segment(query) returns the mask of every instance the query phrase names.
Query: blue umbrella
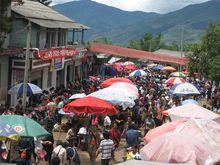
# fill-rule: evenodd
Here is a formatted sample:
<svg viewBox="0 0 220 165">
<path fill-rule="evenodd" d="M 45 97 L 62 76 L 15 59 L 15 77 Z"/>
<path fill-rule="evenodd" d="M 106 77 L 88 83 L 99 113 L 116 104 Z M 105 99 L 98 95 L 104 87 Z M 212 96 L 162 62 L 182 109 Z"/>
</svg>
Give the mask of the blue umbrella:
<svg viewBox="0 0 220 165">
<path fill-rule="evenodd" d="M 2 123 L 0 123 L 0 140 L 6 140 L 7 138 L 13 140 L 17 140 L 19 139 L 19 135 L 18 134 L 10 125 Z"/>
<path fill-rule="evenodd" d="M 128 76 L 133 77 L 138 77 L 143 76 L 147 76 L 147 74 L 144 70 L 138 69 L 140 70 L 136 70 L 129 74 L 131 75 Z"/>
<path fill-rule="evenodd" d="M 158 66 L 154 66 L 152 69 L 156 71 L 158 71 L 162 70 L 164 66 L 160 65 L 156 65 Z"/>
<path fill-rule="evenodd" d="M 182 104 L 183 105 L 190 104 L 194 104 L 199 105 L 197 101 L 193 99 L 187 99 L 183 101 Z"/>
<path fill-rule="evenodd" d="M 37 86 L 35 84 L 27 83 L 27 95 L 29 96 L 33 94 L 37 94 L 42 93 L 42 89 L 41 89 Z M 11 88 L 8 93 L 10 94 L 14 94 L 21 95 L 23 94 L 23 85 L 24 87 L 23 83 L 20 83 L 16 85 Z"/>
</svg>

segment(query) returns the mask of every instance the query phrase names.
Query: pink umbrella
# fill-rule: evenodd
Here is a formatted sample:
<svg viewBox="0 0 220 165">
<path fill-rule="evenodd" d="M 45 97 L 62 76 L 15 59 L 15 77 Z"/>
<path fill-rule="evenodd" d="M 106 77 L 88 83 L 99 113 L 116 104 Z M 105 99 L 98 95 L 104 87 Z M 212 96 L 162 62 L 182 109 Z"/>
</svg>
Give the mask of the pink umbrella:
<svg viewBox="0 0 220 165">
<path fill-rule="evenodd" d="M 150 130 L 145 136 L 144 139 L 146 143 L 148 143 L 157 137 L 169 132 L 174 131 L 178 125 L 179 126 L 181 124 L 186 122 L 188 120 L 186 119 L 182 119 L 178 120 L 164 124 L 163 125 Z"/>
<path fill-rule="evenodd" d="M 206 143 L 207 141 L 213 148 L 217 149 L 220 148 L 220 125 L 216 122 L 212 120 L 202 119 L 192 119 L 188 120 L 182 119 L 181 120 L 177 120 L 169 123 L 164 124 L 161 126 L 153 129 L 149 131 L 146 135 L 144 139 L 147 143 L 152 141 L 154 139 L 166 133 L 172 132 L 185 133 L 190 133 L 196 136 L 201 140 Z"/>
<path fill-rule="evenodd" d="M 181 106 L 180 106 L 169 109 L 165 111 L 163 111 L 164 114 L 168 114 L 170 117 L 172 121 L 174 121 L 182 118 L 191 119 L 189 118 L 200 119 L 210 119 L 215 121 L 219 123 L 220 123 L 220 116 L 217 114 L 213 112 L 198 105 L 194 104 L 186 104 Z"/>
<path fill-rule="evenodd" d="M 203 143 L 200 139 L 192 134 L 187 133 L 183 132 L 185 133 L 169 133 L 159 136 L 161 137 L 156 138 L 152 141 L 146 145 L 140 150 L 141 158 L 144 160 L 156 161 L 160 162 L 169 163 L 180 163 L 199 164 L 205 164 L 205 163 L 209 156 L 215 153 L 215 149 L 214 151 L 211 146 L 207 143 Z"/>
</svg>

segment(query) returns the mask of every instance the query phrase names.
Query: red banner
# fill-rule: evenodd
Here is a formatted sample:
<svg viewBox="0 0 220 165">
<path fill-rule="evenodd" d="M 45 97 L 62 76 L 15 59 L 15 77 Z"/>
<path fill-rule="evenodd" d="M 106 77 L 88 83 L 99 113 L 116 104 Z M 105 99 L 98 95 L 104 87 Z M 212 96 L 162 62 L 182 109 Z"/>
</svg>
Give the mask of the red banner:
<svg viewBox="0 0 220 165">
<path fill-rule="evenodd" d="M 49 49 L 41 49 L 35 53 L 37 59 L 38 58 L 44 60 L 54 59 L 66 57 L 73 57 L 79 54 L 79 53 L 76 49 L 72 48 L 51 48 Z"/>
</svg>

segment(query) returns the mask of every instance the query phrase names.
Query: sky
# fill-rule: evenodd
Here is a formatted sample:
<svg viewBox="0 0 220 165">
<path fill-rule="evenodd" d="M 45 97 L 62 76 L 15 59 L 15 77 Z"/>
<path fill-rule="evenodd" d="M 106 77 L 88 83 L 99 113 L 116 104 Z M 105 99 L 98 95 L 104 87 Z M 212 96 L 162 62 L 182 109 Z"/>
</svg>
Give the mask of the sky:
<svg viewBox="0 0 220 165">
<path fill-rule="evenodd" d="M 141 11 L 150 12 L 165 13 L 177 10 L 182 8 L 188 5 L 193 4 L 200 3 L 208 1 L 209 0 L 92 0 L 101 3 L 118 8 L 123 9 L 121 10 L 134 11 L 138 10 Z M 53 4 L 63 3 L 65 2 L 74 1 L 72 0 L 52 0 Z"/>
</svg>

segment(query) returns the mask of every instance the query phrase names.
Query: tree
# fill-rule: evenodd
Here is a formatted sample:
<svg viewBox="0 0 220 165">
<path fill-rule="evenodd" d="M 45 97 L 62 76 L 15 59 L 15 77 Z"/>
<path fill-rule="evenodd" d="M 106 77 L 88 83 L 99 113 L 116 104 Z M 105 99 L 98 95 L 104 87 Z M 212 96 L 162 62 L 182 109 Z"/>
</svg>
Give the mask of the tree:
<svg viewBox="0 0 220 165">
<path fill-rule="evenodd" d="M 138 40 L 132 39 L 134 40 L 130 40 L 130 44 L 129 42 L 130 48 L 134 49 L 138 49 L 139 51 L 140 47 L 140 41 Z"/>
<path fill-rule="evenodd" d="M 197 71 L 202 74 L 202 76 L 214 81 L 218 83 L 220 82 L 220 24 L 215 24 L 211 23 L 205 33 L 201 40 L 201 43 L 196 45 L 192 46 L 192 54 L 188 56 L 189 60 L 188 67 L 191 73 L 192 72 Z"/>
<path fill-rule="evenodd" d="M 145 35 L 139 40 L 134 40 L 136 39 L 130 40 L 129 47 L 135 49 L 147 51 L 155 51 L 161 48 L 162 42 L 161 43 L 162 36 L 163 35 L 159 34 L 155 36 L 154 36 L 150 33 L 145 33 Z"/>
<path fill-rule="evenodd" d="M 39 2 L 47 6 L 49 6 L 52 2 L 52 0 L 36 0 Z"/>
<path fill-rule="evenodd" d="M 106 44 L 112 44 L 112 40 L 111 42 L 108 38 L 104 37 L 100 37 L 102 38 L 99 38 L 93 41 L 94 42 Z"/>
</svg>

